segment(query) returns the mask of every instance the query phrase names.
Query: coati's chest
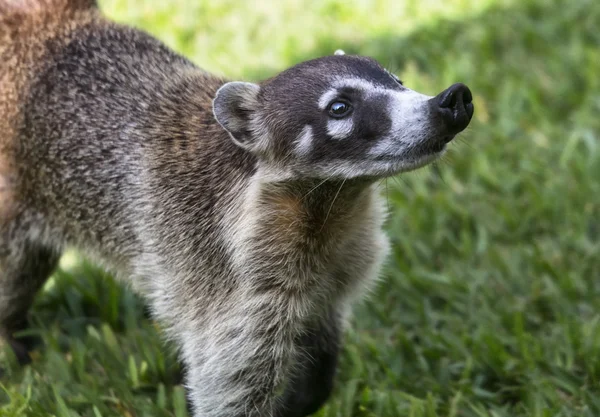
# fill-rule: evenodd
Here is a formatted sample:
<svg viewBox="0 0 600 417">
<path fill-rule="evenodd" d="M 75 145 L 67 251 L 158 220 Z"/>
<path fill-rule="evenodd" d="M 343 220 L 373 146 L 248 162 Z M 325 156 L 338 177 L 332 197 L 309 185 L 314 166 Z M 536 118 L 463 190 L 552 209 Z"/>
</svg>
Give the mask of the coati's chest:
<svg viewBox="0 0 600 417">
<path fill-rule="evenodd" d="M 322 297 L 328 299 L 343 297 L 372 282 L 388 250 L 388 242 L 381 228 L 385 218 L 385 211 L 375 185 L 361 183 L 339 182 L 318 185 L 288 186 L 284 188 L 264 186 L 248 191 L 248 205 L 238 212 L 229 239 L 234 249 L 232 255 L 238 268 L 253 276 L 252 285 L 257 289 L 276 289 L 310 297 Z"/>
</svg>

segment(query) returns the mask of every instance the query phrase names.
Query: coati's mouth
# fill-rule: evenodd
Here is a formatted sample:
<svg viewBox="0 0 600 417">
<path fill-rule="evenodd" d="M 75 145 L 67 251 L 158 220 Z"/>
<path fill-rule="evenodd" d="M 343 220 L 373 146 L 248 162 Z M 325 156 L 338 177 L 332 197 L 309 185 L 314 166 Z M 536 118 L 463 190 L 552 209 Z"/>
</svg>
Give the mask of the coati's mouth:
<svg viewBox="0 0 600 417">
<path fill-rule="evenodd" d="M 383 156 L 375 158 L 368 163 L 370 166 L 365 170 L 371 173 L 367 177 L 377 178 L 378 177 L 389 177 L 404 172 L 412 171 L 427 165 L 440 157 L 443 152 L 443 148 L 438 153 L 431 150 L 427 152 L 419 152 L 409 156 L 405 155 L 401 157 Z"/>
<path fill-rule="evenodd" d="M 445 135 L 443 136 L 436 136 L 428 140 L 423 141 L 421 145 L 413 147 L 410 151 L 395 155 L 380 155 L 370 160 L 374 165 L 374 169 L 379 172 L 378 176 L 392 176 L 404 172 L 412 171 L 427 165 L 433 162 L 444 154 L 448 143 L 454 139 L 457 135 Z"/>
<path fill-rule="evenodd" d="M 397 155 L 378 155 L 373 159 L 377 161 L 394 162 L 401 162 L 403 161 L 408 162 L 420 160 L 422 158 L 428 159 L 431 157 L 434 159 L 440 156 L 445 151 L 447 144 L 453 140 L 456 135 L 449 135 L 440 137 L 438 136 L 424 142 L 422 145 L 415 147 L 409 152 Z"/>
</svg>

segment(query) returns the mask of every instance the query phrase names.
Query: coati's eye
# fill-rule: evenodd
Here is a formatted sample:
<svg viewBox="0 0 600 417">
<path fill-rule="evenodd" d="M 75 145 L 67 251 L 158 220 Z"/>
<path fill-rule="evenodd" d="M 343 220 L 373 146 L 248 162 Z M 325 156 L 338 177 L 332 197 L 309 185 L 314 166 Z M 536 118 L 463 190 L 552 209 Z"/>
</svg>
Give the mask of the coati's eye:
<svg viewBox="0 0 600 417">
<path fill-rule="evenodd" d="M 342 118 L 348 115 L 352 111 L 352 106 L 347 101 L 338 100 L 331 103 L 328 110 L 330 116 L 337 118 Z"/>
<path fill-rule="evenodd" d="M 396 75 L 392 74 L 392 76 L 398 84 L 403 85 L 403 83 Z"/>
</svg>

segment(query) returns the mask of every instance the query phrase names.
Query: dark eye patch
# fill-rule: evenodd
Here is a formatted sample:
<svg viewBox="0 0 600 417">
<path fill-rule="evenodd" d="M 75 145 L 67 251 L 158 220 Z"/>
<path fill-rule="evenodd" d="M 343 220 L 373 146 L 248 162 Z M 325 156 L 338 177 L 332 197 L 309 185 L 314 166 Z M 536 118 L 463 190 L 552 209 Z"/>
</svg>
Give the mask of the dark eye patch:
<svg viewBox="0 0 600 417">
<path fill-rule="evenodd" d="M 384 137 L 390 133 L 392 126 L 392 121 L 390 115 L 390 98 L 386 95 L 381 95 L 371 99 L 361 107 L 359 117 L 355 116 L 355 133 L 356 137 L 367 141 L 376 140 Z"/>
</svg>

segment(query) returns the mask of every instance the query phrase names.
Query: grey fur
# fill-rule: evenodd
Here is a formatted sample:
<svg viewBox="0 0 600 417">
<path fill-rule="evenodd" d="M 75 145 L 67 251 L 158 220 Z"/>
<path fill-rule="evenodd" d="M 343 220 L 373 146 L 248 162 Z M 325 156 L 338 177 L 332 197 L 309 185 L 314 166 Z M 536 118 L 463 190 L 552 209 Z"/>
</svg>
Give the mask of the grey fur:
<svg viewBox="0 0 600 417">
<path fill-rule="evenodd" d="M 73 245 L 114 272 L 147 298 L 169 337 L 176 341 L 188 371 L 186 379 L 195 417 L 264 416 L 304 416 L 315 411 L 329 395 L 342 328 L 350 306 L 375 280 L 389 248 L 382 227 L 385 214 L 375 179 L 400 171 L 423 155 L 425 163 L 438 155 L 427 148 L 426 137 L 438 137 L 429 124 L 423 123 L 423 136 L 398 157 L 403 164 L 368 160 L 367 154 L 379 144 L 394 147 L 394 125 L 389 107 L 397 95 L 408 91 L 373 60 L 341 54 L 303 63 L 262 84 L 232 83 L 206 73 L 143 32 L 105 21 L 94 8 L 81 1 L 39 0 L 30 14 L 17 11 L 17 23 L 47 29 L 34 37 L 23 36 L 16 28 L 4 36 L 9 40 L 11 63 L 0 65 L 17 94 L 0 94 L 0 115 L 9 119 L 0 150 L 0 331 L 18 350 L 23 348 L 10 336 L 26 324 L 14 318 L 23 316 L 65 247 Z M 351 125 L 342 140 L 333 140 L 327 134 L 328 112 L 319 108 L 319 98 L 336 86 L 356 102 Z M 364 80 L 357 90 L 344 89 L 344 79 Z M 25 50 L 38 42 L 42 52 L 32 57 Z"/>
</svg>

